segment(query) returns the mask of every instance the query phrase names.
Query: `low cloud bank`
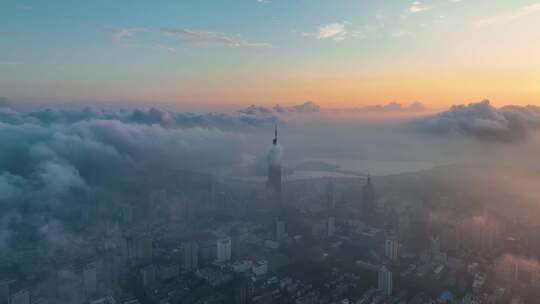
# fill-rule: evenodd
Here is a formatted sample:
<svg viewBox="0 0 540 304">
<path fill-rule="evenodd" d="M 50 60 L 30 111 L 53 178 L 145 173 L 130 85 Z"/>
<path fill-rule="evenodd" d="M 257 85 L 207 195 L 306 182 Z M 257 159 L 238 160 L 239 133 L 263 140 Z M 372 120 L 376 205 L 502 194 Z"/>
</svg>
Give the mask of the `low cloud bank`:
<svg viewBox="0 0 540 304">
<path fill-rule="evenodd" d="M 459 135 L 485 141 L 508 143 L 524 139 L 533 132 L 540 129 L 540 107 L 530 105 L 528 106 L 516 106 L 510 105 L 499 108 L 493 107 L 487 99 L 480 102 L 453 106 L 449 110 L 417 120 L 413 122 L 415 128 L 425 133 L 440 136 L 454 136 Z"/>
<path fill-rule="evenodd" d="M 414 102 L 409 105 L 403 105 L 399 103 L 393 102 L 388 104 L 380 105 L 370 105 L 362 107 L 350 108 L 334 109 L 334 111 L 343 112 L 367 112 L 365 113 L 374 112 L 387 112 L 391 113 L 396 112 L 423 112 L 431 110 L 423 104 L 419 102 Z"/>
<path fill-rule="evenodd" d="M 237 131 L 237 127 L 248 128 L 264 124 L 268 120 L 222 114 L 197 114 L 169 112 L 157 109 L 112 110 L 93 108 L 67 110 L 51 109 L 28 112 L 20 112 L 4 107 L 0 109 L 0 199 L 0 249 L 8 247 L 16 249 L 29 240 L 56 240 L 73 238 L 73 229 L 64 226 L 76 225 L 85 204 L 91 203 L 90 196 L 103 190 L 115 192 L 115 182 L 127 177 L 144 180 L 145 173 L 155 173 L 160 169 L 198 171 L 210 167 L 242 162 L 246 159 L 245 135 Z"/>
<path fill-rule="evenodd" d="M 287 107 L 277 104 L 272 107 L 266 107 L 258 105 L 251 105 L 243 109 L 238 112 L 246 115 L 278 117 L 289 114 L 309 114 L 332 113 L 398 113 L 402 112 L 406 113 L 415 112 L 425 112 L 431 110 L 420 102 L 414 102 L 409 105 L 404 105 L 394 102 L 381 105 L 370 105 L 362 107 L 340 108 L 323 108 L 317 104 L 311 101 L 307 101 L 301 104 Z"/>
</svg>

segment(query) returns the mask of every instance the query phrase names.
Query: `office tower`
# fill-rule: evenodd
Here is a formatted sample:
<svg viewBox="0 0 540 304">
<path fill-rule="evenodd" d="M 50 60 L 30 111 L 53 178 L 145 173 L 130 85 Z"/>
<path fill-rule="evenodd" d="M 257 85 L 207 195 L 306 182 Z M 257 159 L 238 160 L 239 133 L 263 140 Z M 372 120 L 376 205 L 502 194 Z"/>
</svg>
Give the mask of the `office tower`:
<svg viewBox="0 0 540 304">
<path fill-rule="evenodd" d="M 217 240 L 217 245 L 216 258 L 217 262 L 223 262 L 227 261 L 231 259 L 232 241 L 230 237 L 226 237 Z"/>
<path fill-rule="evenodd" d="M 394 237 L 390 237 L 385 240 L 385 257 L 389 259 L 392 262 L 396 262 L 398 259 L 398 255 L 399 243 L 398 239 Z"/>
<path fill-rule="evenodd" d="M 156 269 L 154 265 L 148 265 L 140 270 L 141 278 L 141 283 L 143 288 L 147 288 L 153 285 L 156 281 Z"/>
<path fill-rule="evenodd" d="M 198 269 L 198 261 L 199 247 L 197 242 L 193 241 L 188 241 L 183 244 L 183 250 L 184 258 L 183 265 L 184 269 L 190 271 L 194 271 Z"/>
<path fill-rule="evenodd" d="M 91 263 L 86 265 L 83 269 L 83 280 L 84 290 L 86 298 L 89 298 L 95 295 L 97 291 L 97 268 L 95 263 Z"/>
<path fill-rule="evenodd" d="M 393 284 L 393 280 L 392 271 L 388 269 L 386 265 L 384 265 L 379 269 L 378 276 L 378 290 L 383 292 L 386 296 L 391 296 L 392 294 Z"/>
<path fill-rule="evenodd" d="M 11 295 L 9 303 L 12 304 L 30 304 L 30 293 L 27 289 L 23 289 Z"/>
</svg>

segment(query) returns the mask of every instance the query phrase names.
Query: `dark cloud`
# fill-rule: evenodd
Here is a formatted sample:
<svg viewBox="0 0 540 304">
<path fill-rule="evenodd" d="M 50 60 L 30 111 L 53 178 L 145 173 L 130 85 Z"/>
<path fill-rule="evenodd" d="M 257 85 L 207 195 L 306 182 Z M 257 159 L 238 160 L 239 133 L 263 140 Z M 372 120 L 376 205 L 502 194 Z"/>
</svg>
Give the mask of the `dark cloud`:
<svg viewBox="0 0 540 304">
<path fill-rule="evenodd" d="M 464 105 L 460 105 L 454 106 L 447 111 L 424 118 L 418 120 L 414 122 L 415 127 L 424 132 L 437 135 L 459 135 L 488 141 L 503 142 L 511 142 L 525 138 L 531 131 L 536 130 L 540 127 L 540 107 L 532 106 L 505 106 L 501 108 L 494 108 L 487 99 L 481 102 Z"/>
</svg>

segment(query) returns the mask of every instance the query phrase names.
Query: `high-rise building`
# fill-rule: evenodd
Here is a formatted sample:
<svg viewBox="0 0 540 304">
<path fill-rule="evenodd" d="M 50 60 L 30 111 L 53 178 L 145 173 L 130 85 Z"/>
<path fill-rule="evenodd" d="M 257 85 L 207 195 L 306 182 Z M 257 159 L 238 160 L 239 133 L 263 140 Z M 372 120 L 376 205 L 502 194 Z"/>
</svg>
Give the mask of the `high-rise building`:
<svg viewBox="0 0 540 304">
<path fill-rule="evenodd" d="M 9 303 L 12 304 L 30 304 L 30 294 L 29 290 L 25 289 L 23 289 L 11 295 Z"/>
<path fill-rule="evenodd" d="M 9 286 L 12 282 L 13 281 L 7 280 L 0 280 L 0 304 L 8 304 L 9 298 Z"/>
<path fill-rule="evenodd" d="M 254 290 L 253 283 L 250 279 L 246 278 L 240 278 L 235 282 L 234 287 L 234 296 L 235 304 L 247 304 L 252 302 L 251 300 L 253 296 Z"/>
<path fill-rule="evenodd" d="M 148 265 L 140 270 L 141 280 L 141 284 L 143 288 L 147 288 L 150 287 L 155 284 L 156 280 L 156 269 L 154 265 Z"/>
<path fill-rule="evenodd" d="M 398 258 L 399 248 L 399 242 L 397 238 L 393 237 L 390 237 L 385 240 L 385 257 L 389 259 L 392 262 L 396 262 Z"/>
<path fill-rule="evenodd" d="M 97 267 L 95 263 L 91 263 L 84 266 L 82 276 L 83 274 L 83 280 L 85 296 L 89 298 L 95 295 L 97 291 Z"/>
<path fill-rule="evenodd" d="M 388 269 L 386 265 L 382 265 L 378 272 L 378 290 L 383 292 L 386 296 L 390 296 L 392 295 L 393 287 L 393 280 L 392 271 Z"/>
<path fill-rule="evenodd" d="M 374 220 L 374 217 L 376 209 L 376 205 L 375 190 L 372 182 L 371 177 L 367 177 L 366 183 L 362 189 L 362 194 L 361 209 L 363 218 L 367 220 Z"/>
<path fill-rule="evenodd" d="M 232 241 L 230 237 L 226 237 L 217 240 L 217 245 L 216 258 L 217 262 L 223 262 L 227 261 L 231 259 L 232 243 Z"/>
<path fill-rule="evenodd" d="M 268 155 L 268 179 L 267 183 L 273 199 L 278 206 L 278 208 L 281 208 L 281 203 L 282 174 L 282 170 L 281 163 L 282 153 L 281 148 L 278 144 L 277 129 L 277 125 L 275 128 L 275 136 L 272 142 L 273 145 Z"/>
<path fill-rule="evenodd" d="M 197 242 L 193 241 L 188 241 L 183 243 L 183 257 L 184 255 L 183 264 L 183 268 L 186 270 L 190 271 L 194 271 L 198 269 L 198 263 L 199 247 Z"/>
<path fill-rule="evenodd" d="M 328 212 L 333 212 L 336 207 L 335 196 L 335 185 L 333 181 L 330 181 L 326 186 L 326 208 Z"/>
<path fill-rule="evenodd" d="M 278 218 L 277 220 L 276 218 L 276 223 L 275 240 L 279 242 L 283 241 L 286 236 L 286 224 L 284 220 L 280 218 Z"/>
</svg>

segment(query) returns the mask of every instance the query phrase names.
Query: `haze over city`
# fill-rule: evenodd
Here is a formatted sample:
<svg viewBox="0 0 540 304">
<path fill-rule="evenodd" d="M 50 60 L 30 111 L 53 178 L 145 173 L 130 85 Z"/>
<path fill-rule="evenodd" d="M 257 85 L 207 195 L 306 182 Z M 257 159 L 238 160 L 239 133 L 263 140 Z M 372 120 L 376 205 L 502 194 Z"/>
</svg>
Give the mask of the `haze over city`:
<svg viewBox="0 0 540 304">
<path fill-rule="evenodd" d="M 527 0 L 436 0 L 414 1 L 307 0 L 93 1 L 7 1 L 0 1 L 0 304 L 101 304 L 306 303 L 410 304 L 538 303 L 540 298 L 540 164 L 540 2 Z"/>
</svg>

